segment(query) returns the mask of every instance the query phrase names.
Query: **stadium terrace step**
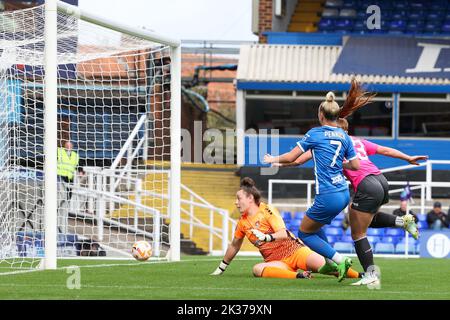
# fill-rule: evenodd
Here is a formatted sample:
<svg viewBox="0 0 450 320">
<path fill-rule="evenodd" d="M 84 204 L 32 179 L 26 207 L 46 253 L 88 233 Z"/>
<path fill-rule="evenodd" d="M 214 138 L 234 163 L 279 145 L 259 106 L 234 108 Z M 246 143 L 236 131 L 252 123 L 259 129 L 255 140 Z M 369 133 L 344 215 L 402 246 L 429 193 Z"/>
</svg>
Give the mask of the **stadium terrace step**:
<svg viewBox="0 0 450 320">
<path fill-rule="evenodd" d="M 323 10 L 323 5 L 324 1 L 316 0 L 318 1 L 310 0 L 300 0 L 297 4 L 296 8 L 291 18 L 288 28 L 288 32 L 316 32 L 318 29 L 317 24 L 320 20 L 320 16 Z"/>
<path fill-rule="evenodd" d="M 288 31 L 291 32 L 315 32 L 317 31 L 317 27 L 313 24 L 315 23 L 291 23 L 288 28 Z"/>
<path fill-rule="evenodd" d="M 309 0 L 307 1 L 299 1 L 298 3 L 295 11 L 298 12 L 316 12 L 320 11 L 323 7 L 322 6 L 323 1 L 313 1 Z"/>
<path fill-rule="evenodd" d="M 291 18 L 291 23 L 317 23 L 320 19 L 320 18 L 317 14 L 313 13 L 295 13 Z"/>
</svg>

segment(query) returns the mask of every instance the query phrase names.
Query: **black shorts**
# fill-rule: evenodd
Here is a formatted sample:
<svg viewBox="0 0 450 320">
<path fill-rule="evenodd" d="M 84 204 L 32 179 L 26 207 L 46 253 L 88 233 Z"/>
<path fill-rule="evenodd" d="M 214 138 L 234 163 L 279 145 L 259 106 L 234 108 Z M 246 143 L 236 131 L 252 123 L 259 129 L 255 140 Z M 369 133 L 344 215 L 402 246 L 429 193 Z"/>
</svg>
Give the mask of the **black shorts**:
<svg viewBox="0 0 450 320">
<path fill-rule="evenodd" d="M 380 174 L 381 175 L 368 175 L 362 180 L 358 186 L 352 202 L 352 209 L 368 213 L 377 213 L 380 207 L 385 203 L 389 202 L 389 188 L 388 183 L 384 175 Z"/>
</svg>

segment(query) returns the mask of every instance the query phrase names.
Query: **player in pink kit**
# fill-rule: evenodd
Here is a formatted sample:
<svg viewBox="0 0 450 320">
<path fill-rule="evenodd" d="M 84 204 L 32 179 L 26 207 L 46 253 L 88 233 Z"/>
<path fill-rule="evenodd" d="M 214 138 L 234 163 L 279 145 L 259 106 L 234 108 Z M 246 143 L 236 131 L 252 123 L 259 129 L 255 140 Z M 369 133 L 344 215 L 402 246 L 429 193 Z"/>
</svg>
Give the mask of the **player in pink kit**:
<svg viewBox="0 0 450 320">
<path fill-rule="evenodd" d="M 368 227 L 380 228 L 389 227 L 402 227 L 413 235 L 417 240 L 418 234 L 413 215 L 408 214 L 402 217 L 398 217 L 390 214 L 380 213 L 379 208 L 389 201 L 389 188 L 387 180 L 378 168 L 370 161 L 369 156 L 377 154 L 404 160 L 411 164 L 418 165 L 418 161 L 427 159 L 427 156 L 409 156 L 395 149 L 378 145 L 357 137 L 351 137 L 360 165 L 359 170 L 351 170 L 344 165 L 344 174 L 351 184 L 354 192 L 352 203 L 349 207 L 351 232 L 358 258 L 366 273 L 364 278 L 352 285 L 370 285 L 379 286 L 380 282 L 374 267 L 373 252 L 366 235 Z M 353 78 L 350 91 L 341 111 L 338 126 L 348 132 L 348 123 L 345 118 L 361 107 L 369 103 L 374 95 L 367 95 L 361 88 L 359 83 Z M 291 163 L 271 164 L 277 166 L 287 166 L 300 165 L 310 160 L 313 156 L 308 152 L 303 154 Z"/>
</svg>

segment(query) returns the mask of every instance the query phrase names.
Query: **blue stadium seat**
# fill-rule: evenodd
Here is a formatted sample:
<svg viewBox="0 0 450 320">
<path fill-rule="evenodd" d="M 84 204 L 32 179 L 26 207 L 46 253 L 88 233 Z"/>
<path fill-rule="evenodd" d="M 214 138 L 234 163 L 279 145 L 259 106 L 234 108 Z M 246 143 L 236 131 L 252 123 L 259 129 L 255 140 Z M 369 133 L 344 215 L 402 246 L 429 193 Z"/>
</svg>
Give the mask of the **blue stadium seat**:
<svg viewBox="0 0 450 320">
<path fill-rule="evenodd" d="M 403 243 L 398 243 L 395 247 L 395 253 L 398 254 L 404 254 L 405 250 L 405 244 Z M 410 254 L 414 254 L 416 251 L 414 246 L 410 245 L 408 248 L 408 253 Z"/>
<path fill-rule="evenodd" d="M 384 230 L 379 228 L 369 228 L 367 231 L 367 235 L 370 236 L 383 236 L 384 234 Z"/>
<path fill-rule="evenodd" d="M 304 212 L 296 211 L 294 214 L 293 218 L 296 219 L 303 219 L 303 218 L 305 214 Z"/>
<path fill-rule="evenodd" d="M 353 240 L 351 236 L 347 235 L 345 235 L 341 237 L 341 242 L 348 242 L 353 244 Z"/>
<path fill-rule="evenodd" d="M 353 28 L 353 31 L 356 32 L 366 31 L 367 29 L 365 22 L 361 21 L 355 21 Z"/>
<path fill-rule="evenodd" d="M 406 27 L 406 20 L 396 19 L 397 20 L 392 20 L 389 24 L 389 31 L 404 31 Z"/>
<path fill-rule="evenodd" d="M 423 221 L 426 222 L 426 214 L 418 214 L 417 216 L 419 221 Z"/>
<path fill-rule="evenodd" d="M 441 23 L 436 21 L 427 21 L 426 25 L 425 23 L 424 32 L 427 33 L 439 33 L 441 28 Z"/>
<path fill-rule="evenodd" d="M 410 9 L 414 10 L 418 9 L 422 9 L 425 8 L 425 5 L 423 1 L 410 1 L 409 4 Z"/>
<path fill-rule="evenodd" d="M 372 246 L 373 246 L 377 243 L 381 241 L 380 238 L 381 237 L 373 236 L 367 236 L 367 239 Z"/>
<path fill-rule="evenodd" d="M 389 30 L 386 32 L 392 35 L 401 35 L 405 34 L 405 29 L 401 30 Z"/>
<path fill-rule="evenodd" d="M 327 0 L 325 3 L 325 8 L 341 8 L 343 5 L 343 0 Z"/>
<path fill-rule="evenodd" d="M 383 34 L 388 32 L 388 30 L 382 26 L 381 29 L 366 30 L 368 31 L 365 33 L 376 34 Z"/>
<path fill-rule="evenodd" d="M 357 1 L 355 0 L 344 0 L 342 6 L 344 8 L 355 9 L 357 5 Z"/>
<path fill-rule="evenodd" d="M 333 220 L 330 224 L 331 227 L 335 227 L 340 228 L 342 227 L 342 220 Z"/>
<path fill-rule="evenodd" d="M 332 245 L 336 242 L 337 242 L 339 238 L 335 236 L 327 236 L 328 242 Z"/>
<path fill-rule="evenodd" d="M 369 16 L 366 12 L 366 10 L 364 9 L 360 10 L 358 10 L 356 14 L 356 19 L 358 19 L 360 21 L 366 21 L 366 20 Z"/>
<path fill-rule="evenodd" d="M 408 238 L 408 243 L 410 246 L 414 246 L 418 244 L 419 242 L 420 241 L 416 240 L 411 236 L 409 237 Z M 405 244 L 405 237 L 403 237 L 399 239 L 398 243 L 401 243 Z"/>
<path fill-rule="evenodd" d="M 338 228 L 330 227 L 325 229 L 325 234 L 328 236 L 342 236 L 343 233 L 341 228 Z"/>
<path fill-rule="evenodd" d="M 351 243 L 345 242 L 336 242 L 333 247 L 334 247 L 334 249 L 340 253 L 352 253 L 354 249 L 353 245 Z"/>
<path fill-rule="evenodd" d="M 322 18 L 324 18 L 335 19 L 339 17 L 339 10 L 337 9 L 333 9 L 325 8 L 322 12 Z"/>
<path fill-rule="evenodd" d="M 349 19 L 337 19 L 335 23 L 335 30 L 338 31 L 351 31 L 353 28 L 353 24 L 354 24 L 353 20 Z"/>
<path fill-rule="evenodd" d="M 410 11 L 408 15 L 408 19 L 411 21 L 412 20 L 422 20 L 425 15 L 425 11 L 423 10 L 417 10 L 413 11 Z"/>
<path fill-rule="evenodd" d="M 362 9 L 366 10 L 368 6 L 372 5 L 373 3 L 374 5 L 374 1 L 368 0 L 359 0 L 359 6 L 357 6 L 361 9 Z"/>
<path fill-rule="evenodd" d="M 408 3 L 407 1 L 397 0 L 392 2 L 392 7 L 396 9 L 401 9 L 403 10 L 408 9 Z"/>
<path fill-rule="evenodd" d="M 297 234 L 297 232 L 300 226 L 301 222 L 301 220 L 299 219 L 292 219 L 289 224 L 289 230 L 294 233 Z"/>
<path fill-rule="evenodd" d="M 381 13 L 381 17 L 382 21 L 384 20 L 388 20 L 392 19 L 392 15 L 393 11 L 387 10 L 382 10 Z"/>
<path fill-rule="evenodd" d="M 417 224 L 417 225 L 419 229 L 419 230 L 428 229 L 428 225 L 427 223 L 423 221 L 419 221 Z"/>
<path fill-rule="evenodd" d="M 426 20 L 427 18 L 428 22 L 433 22 L 441 20 L 445 17 L 446 13 L 447 12 L 441 10 L 429 11 L 428 12 L 427 16 L 426 14 Z"/>
<path fill-rule="evenodd" d="M 285 222 L 286 223 L 290 222 L 292 219 L 291 212 L 287 211 L 282 211 L 281 216 L 282 214 L 282 217 Z"/>
<path fill-rule="evenodd" d="M 391 243 L 386 243 L 380 242 L 375 245 L 375 253 L 388 254 L 392 254 L 395 252 L 395 248 L 393 244 Z"/>
<path fill-rule="evenodd" d="M 450 33 L 450 21 L 445 21 L 442 26 L 441 31 L 443 33 Z"/>
<path fill-rule="evenodd" d="M 319 31 L 329 31 L 334 30 L 334 21 L 333 19 L 323 18 L 319 21 L 318 26 Z"/>
<path fill-rule="evenodd" d="M 381 238 L 381 242 L 386 243 L 394 243 L 394 244 L 398 242 L 400 239 L 399 237 L 385 236 Z"/>
<path fill-rule="evenodd" d="M 405 231 L 403 229 L 397 228 L 387 228 L 389 229 L 385 229 L 385 235 L 388 236 L 395 236 L 400 237 L 398 236 L 403 236 L 405 235 Z"/>
<path fill-rule="evenodd" d="M 442 10 L 446 10 L 444 9 L 448 8 L 448 4 L 445 0 L 443 3 L 436 3 L 434 2 L 427 4 L 428 9 L 431 11 Z"/>
<path fill-rule="evenodd" d="M 344 233 L 346 235 L 351 236 L 351 228 L 350 227 L 346 229 Z"/>
<path fill-rule="evenodd" d="M 423 20 L 420 20 L 416 21 L 409 21 L 406 27 L 406 32 L 408 33 L 412 33 L 416 34 L 421 33 L 423 32 L 424 24 Z"/>
<path fill-rule="evenodd" d="M 393 11 L 391 14 L 390 19 L 394 20 L 405 19 L 406 19 L 408 12 L 404 10 L 399 10 L 397 11 Z"/>
<path fill-rule="evenodd" d="M 339 13 L 339 17 L 341 18 L 350 19 L 355 19 L 356 17 L 356 10 L 352 9 L 341 9 Z"/>
<path fill-rule="evenodd" d="M 346 217 L 345 216 L 344 212 L 340 212 L 335 218 L 335 220 L 342 220 Z"/>
<path fill-rule="evenodd" d="M 387 10 L 391 10 L 394 9 L 392 5 L 392 2 L 394 1 L 389 1 L 389 0 L 387 1 L 376 1 L 378 6 L 380 7 L 381 11 L 382 12 Z"/>
</svg>

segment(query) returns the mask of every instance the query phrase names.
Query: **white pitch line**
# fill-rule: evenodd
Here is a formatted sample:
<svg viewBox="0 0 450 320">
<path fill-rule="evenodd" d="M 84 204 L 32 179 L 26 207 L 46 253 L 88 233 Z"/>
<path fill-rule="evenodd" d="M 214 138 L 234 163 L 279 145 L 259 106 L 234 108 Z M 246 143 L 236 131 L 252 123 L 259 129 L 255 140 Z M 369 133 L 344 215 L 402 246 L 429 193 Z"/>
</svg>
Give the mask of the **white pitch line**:
<svg viewBox="0 0 450 320">
<path fill-rule="evenodd" d="M 21 274 L 34 272 L 38 271 L 42 271 L 39 269 L 31 269 L 27 270 L 22 270 L 7 272 L 2 272 L 1 271 L 0 276 L 9 275 Z"/>
</svg>

